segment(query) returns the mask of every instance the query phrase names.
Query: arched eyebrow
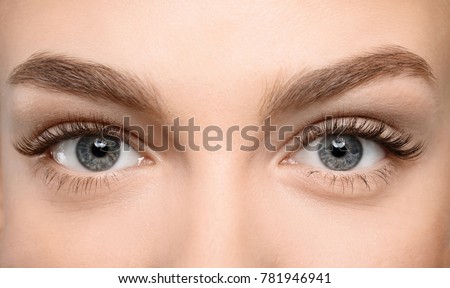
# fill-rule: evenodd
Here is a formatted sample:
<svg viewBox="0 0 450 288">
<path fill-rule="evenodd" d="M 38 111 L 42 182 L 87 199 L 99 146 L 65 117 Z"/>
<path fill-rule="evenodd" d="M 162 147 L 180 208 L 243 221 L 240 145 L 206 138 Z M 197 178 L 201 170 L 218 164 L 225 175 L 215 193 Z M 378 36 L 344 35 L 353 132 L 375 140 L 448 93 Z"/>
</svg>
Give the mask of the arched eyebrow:
<svg viewBox="0 0 450 288">
<path fill-rule="evenodd" d="M 432 84 L 435 80 L 431 67 L 423 58 L 415 54 L 400 46 L 386 46 L 375 50 L 375 51 L 346 59 L 333 65 L 306 73 L 305 72 L 299 73 L 284 83 L 277 82 L 272 89 L 270 89 L 263 99 L 259 114 L 265 118 L 290 109 L 301 109 L 310 104 L 328 100 L 333 97 L 341 95 L 350 90 L 379 78 L 384 77 L 396 77 L 400 76 L 419 77 L 424 79 Z"/>
<path fill-rule="evenodd" d="M 61 54 L 54 54 L 47 52 L 34 54 L 23 63 L 17 66 L 11 73 L 9 79 L 9 83 L 14 84 L 27 84 L 45 89 L 69 94 L 87 98 L 94 101 L 98 101 L 102 100 L 115 103 L 126 107 L 130 107 L 136 110 L 144 110 L 152 112 L 156 116 L 162 116 L 161 113 L 160 95 L 155 87 L 149 83 L 144 83 L 137 77 L 129 73 L 123 72 L 106 65 Z"/>
</svg>

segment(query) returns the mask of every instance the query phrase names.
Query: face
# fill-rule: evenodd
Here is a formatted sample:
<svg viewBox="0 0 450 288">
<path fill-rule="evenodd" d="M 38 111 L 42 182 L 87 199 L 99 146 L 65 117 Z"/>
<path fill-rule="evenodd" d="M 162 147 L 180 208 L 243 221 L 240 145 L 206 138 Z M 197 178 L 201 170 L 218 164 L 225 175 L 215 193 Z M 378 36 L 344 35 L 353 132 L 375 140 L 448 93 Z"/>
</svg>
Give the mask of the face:
<svg viewBox="0 0 450 288">
<path fill-rule="evenodd" d="M 450 177 L 450 28 L 450 6 L 444 1 L 310 1 L 246 1 L 241 3 L 142 1 L 135 3 L 96 1 L 0 1 L 0 37 L 1 151 L 0 266 L 101 267 L 395 267 L 450 266 Z"/>
</svg>

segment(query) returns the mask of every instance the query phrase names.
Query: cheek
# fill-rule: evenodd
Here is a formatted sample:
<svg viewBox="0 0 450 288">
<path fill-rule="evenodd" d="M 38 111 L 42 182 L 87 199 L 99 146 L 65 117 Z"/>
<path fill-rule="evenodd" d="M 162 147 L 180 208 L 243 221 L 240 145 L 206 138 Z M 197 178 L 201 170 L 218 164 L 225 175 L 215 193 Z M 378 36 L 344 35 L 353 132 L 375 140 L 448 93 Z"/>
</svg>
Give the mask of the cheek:
<svg viewBox="0 0 450 288">
<path fill-rule="evenodd" d="M 424 198 L 420 190 L 414 191 L 408 186 L 396 185 L 388 192 L 390 196 L 381 197 L 376 201 L 360 204 L 346 202 L 334 203 L 326 199 L 317 199 L 300 191 L 283 191 L 278 188 L 272 189 L 278 193 L 265 193 L 274 196 L 261 202 L 270 213 L 253 217 L 252 229 L 258 233 L 256 243 L 264 242 L 264 253 L 269 253 L 273 266 L 282 267 L 443 267 L 450 247 L 448 239 L 449 229 L 446 206 L 432 200 L 443 200 L 437 196 Z"/>
<path fill-rule="evenodd" d="M 168 211 L 181 211 L 180 201 L 172 199 L 157 199 L 158 197 L 149 193 L 135 194 L 133 199 L 116 199 L 107 204 L 79 207 L 75 208 L 72 203 L 64 208 L 62 204 L 31 197 L 43 192 L 28 190 L 25 197 L 18 197 L 17 201 L 11 201 L 7 203 L 7 225 L 0 246 L 0 266 L 5 267 L 152 267 L 156 266 L 168 267 L 180 253 L 178 247 L 182 247 L 183 237 L 179 237 L 187 232 L 182 218 L 169 215 Z M 17 188 L 14 192 L 20 192 Z"/>
<path fill-rule="evenodd" d="M 413 223 L 411 229 L 413 232 L 409 234 L 407 239 L 405 241 L 403 252 L 406 260 L 406 255 L 411 255 L 411 261 L 404 264 L 413 267 L 445 267 L 450 244 L 448 240 L 449 228 L 447 224 L 439 220 L 434 221 L 430 219 L 430 221 L 422 223 L 422 227 L 412 230 L 415 226 Z"/>
<path fill-rule="evenodd" d="M 374 258 L 378 256 L 378 266 L 397 267 L 443 267 L 445 264 L 445 254 L 448 249 L 448 228 L 447 223 L 429 211 L 420 210 L 420 209 L 411 209 L 409 213 L 386 213 L 384 221 L 376 223 L 370 228 L 374 231 L 378 231 L 378 240 L 371 245 L 365 248 Z"/>
<path fill-rule="evenodd" d="M 33 224 L 34 228 L 22 229 L 24 223 L 18 223 L 9 229 L 2 248 L 1 265 L 7 267 L 125 267 L 144 267 L 161 265 L 160 259 L 170 259 L 170 251 L 165 247 L 161 247 L 160 243 L 169 243 L 176 237 L 167 237 L 161 233 L 157 235 L 145 237 L 140 229 L 144 226 L 142 222 L 138 224 L 132 224 L 134 219 L 130 219 L 128 225 L 124 225 L 125 217 L 118 218 L 110 214 L 107 221 L 99 216 L 93 220 L 86 220 L 83 215 L 83 221 L 69 221 L 59 222 L 43 217 L 38 222 L 51 220 L 52 224 L 38 226 L 38 223 L 33 223 L 24 218 L 28 225 Z M 155 224 L 154 228 L 161 231 L 162 227 Z"/>
<path fill-rule="evenodd" d="M 303 228 L 296 228 L 294 221 L 288 224 L 279 224 L 278 229 L 284 236 L 276 238 L 278 250 L 280 262 L 276 265 L 292 267 L 296 266 L 317 267 L 442 267 L 444 263 L 444 253 L 447 247 L 446 227 L 441 223 L 433 223 L 433 221 L 420 221 L 413 223 L 408 221 L 385 219 L 380 218 L 373 220 L 378 215 L 361 215 L 361 213 L 354 213 L 353 215 L 341 216 L 336 214 L 331 217 L 303 217 L 302 223 L 297 224 Z M 402 217 L 398 213 L 390 216 Z M 315 211 L 320 213 L 320 208 Z"/>
</svg>

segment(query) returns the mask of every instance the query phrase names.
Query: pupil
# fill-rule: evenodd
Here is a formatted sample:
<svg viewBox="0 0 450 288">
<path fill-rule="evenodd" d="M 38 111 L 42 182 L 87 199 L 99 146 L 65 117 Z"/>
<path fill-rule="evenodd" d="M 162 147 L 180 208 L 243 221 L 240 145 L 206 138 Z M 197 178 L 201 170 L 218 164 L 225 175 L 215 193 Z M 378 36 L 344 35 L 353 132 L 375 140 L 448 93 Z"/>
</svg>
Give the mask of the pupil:
<svg viewBox="0 0 450 288">
<path fill-rule="evenodd" d="M 347 147 L 345 146 L 341 148 L 333 147 L 335 146 L 331 145 L 332 146 L 332 150 L 331 152 L 334 157 L 340 158 L 346 155 L 348 150 L 347 151 Z"/>
<path fill-rule="evenodd" d="M 98 147 L 94 144 L 92 144 L 91 149 L 92 154 L 96 157 L 100 158 L 105 157 L 108 151 L 108 147 L 107 146 L 103 147 Z"/>
</svg>

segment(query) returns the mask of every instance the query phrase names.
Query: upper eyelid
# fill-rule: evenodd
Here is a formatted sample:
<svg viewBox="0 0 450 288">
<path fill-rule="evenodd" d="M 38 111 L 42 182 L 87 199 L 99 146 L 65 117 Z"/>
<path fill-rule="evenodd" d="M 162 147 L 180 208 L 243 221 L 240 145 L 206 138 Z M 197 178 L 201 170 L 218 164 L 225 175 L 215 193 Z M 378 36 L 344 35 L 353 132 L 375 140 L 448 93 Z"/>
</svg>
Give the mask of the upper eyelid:
<svg viewBox="0 0 450 288">
<path fill-rule="evenodd" d="M 40 132 L 35 132 L 28 136 L 22 136 L 19 140 L 13 141 L 13 146 L 19 153 L 30 156 L 42 154 L 51 146 L 61 141 L 85 135 L 92 134 L 101 133 L 104 129 L 108 127 L 108 135 L 120 137 L 122 141 L 127 141 L 130 139 L 122 139 L 121 135 L 123 134 L 127 135 L 127 133 L 120 133 L 121 129 L 120 126 L 112 125 L 111 124 L 107 125 L 89 121 L 90 122 L 66 122 L 55 125 Z"/>
<path fill-rule="evenodd" d="M 284 148 L 303 132 L 307 127 L 316 127 L 320 129 L 324 126 L 320 126 L 326 121 L 326 119 L 330 117 L 334 119 L 351 118 L 357 118 L 369 120 L 372 120 L 376 122 L 383 122 L 376 119 L 368 117 L 361 116 L 340 116 L 334 117 L 326 115 L 321 115 L 323 116 L 319 118 L 320 120 L 311 121 L 305 124 L 293 129 L 293 131 L 289 133 L 287 138 L 285 140 L 284 139 L 282 144 L 277 147 L 277 151 L 279 151 L 283 149 Z M 319 134 L 315 137 L 317 138 L 320 137 L 323 133 Z M 294 127 L 293 125 L 290 127 Z"/>
<path fill-rule="evenodd" d="M 307 127 L 318 127 L 320 130 L 311 141 L 330 133 L 327 130 L 326 121 L 335 121 L 330 124 L 340 130 L 349 129 L 349 135 L 354 135 L 361 138 L 368 137 L 370 133 L 372 138 L 365 138 L 370 140 L 374 140 L 388 150 L 392 153 L 397 153 L 400 158 L 411 159 L 419 157 L 422 153 L 426 144 L 421 141 L 417 142 L 407 149 L 405 147 L 413 142 L 412 138 L 412 134 L 405 132 L 377 119 L 362 117 L 342 117 L 338 118 L 331 118 L 331 120 L 326 119 L 303 127 L 302 129 L 298 129 L 280 148 L 286 147 L 297 137 L 302 134 L 302 132 Z M 293 151 L 288 151 L 288 154 L 283 160 L 288 158 L 302 147 L 305 147 L 305 143 L 300 140 L 300 147 Z M 394 146 L 390 151 L 386 144 L 389 140 Z M 373 129 L 370 131 L 363 131 L 363 128 L 368 129 Z M 389 134 L 388 135 L 382 136 L 384 132 Z M 375 126 L 369 127 L 371 125 L 378 125 L 378 127 Z M 357 123 L 358 120 L 363 122 Z M 349 121 L 346 123 L 343 121 Z"/>
</svg>

